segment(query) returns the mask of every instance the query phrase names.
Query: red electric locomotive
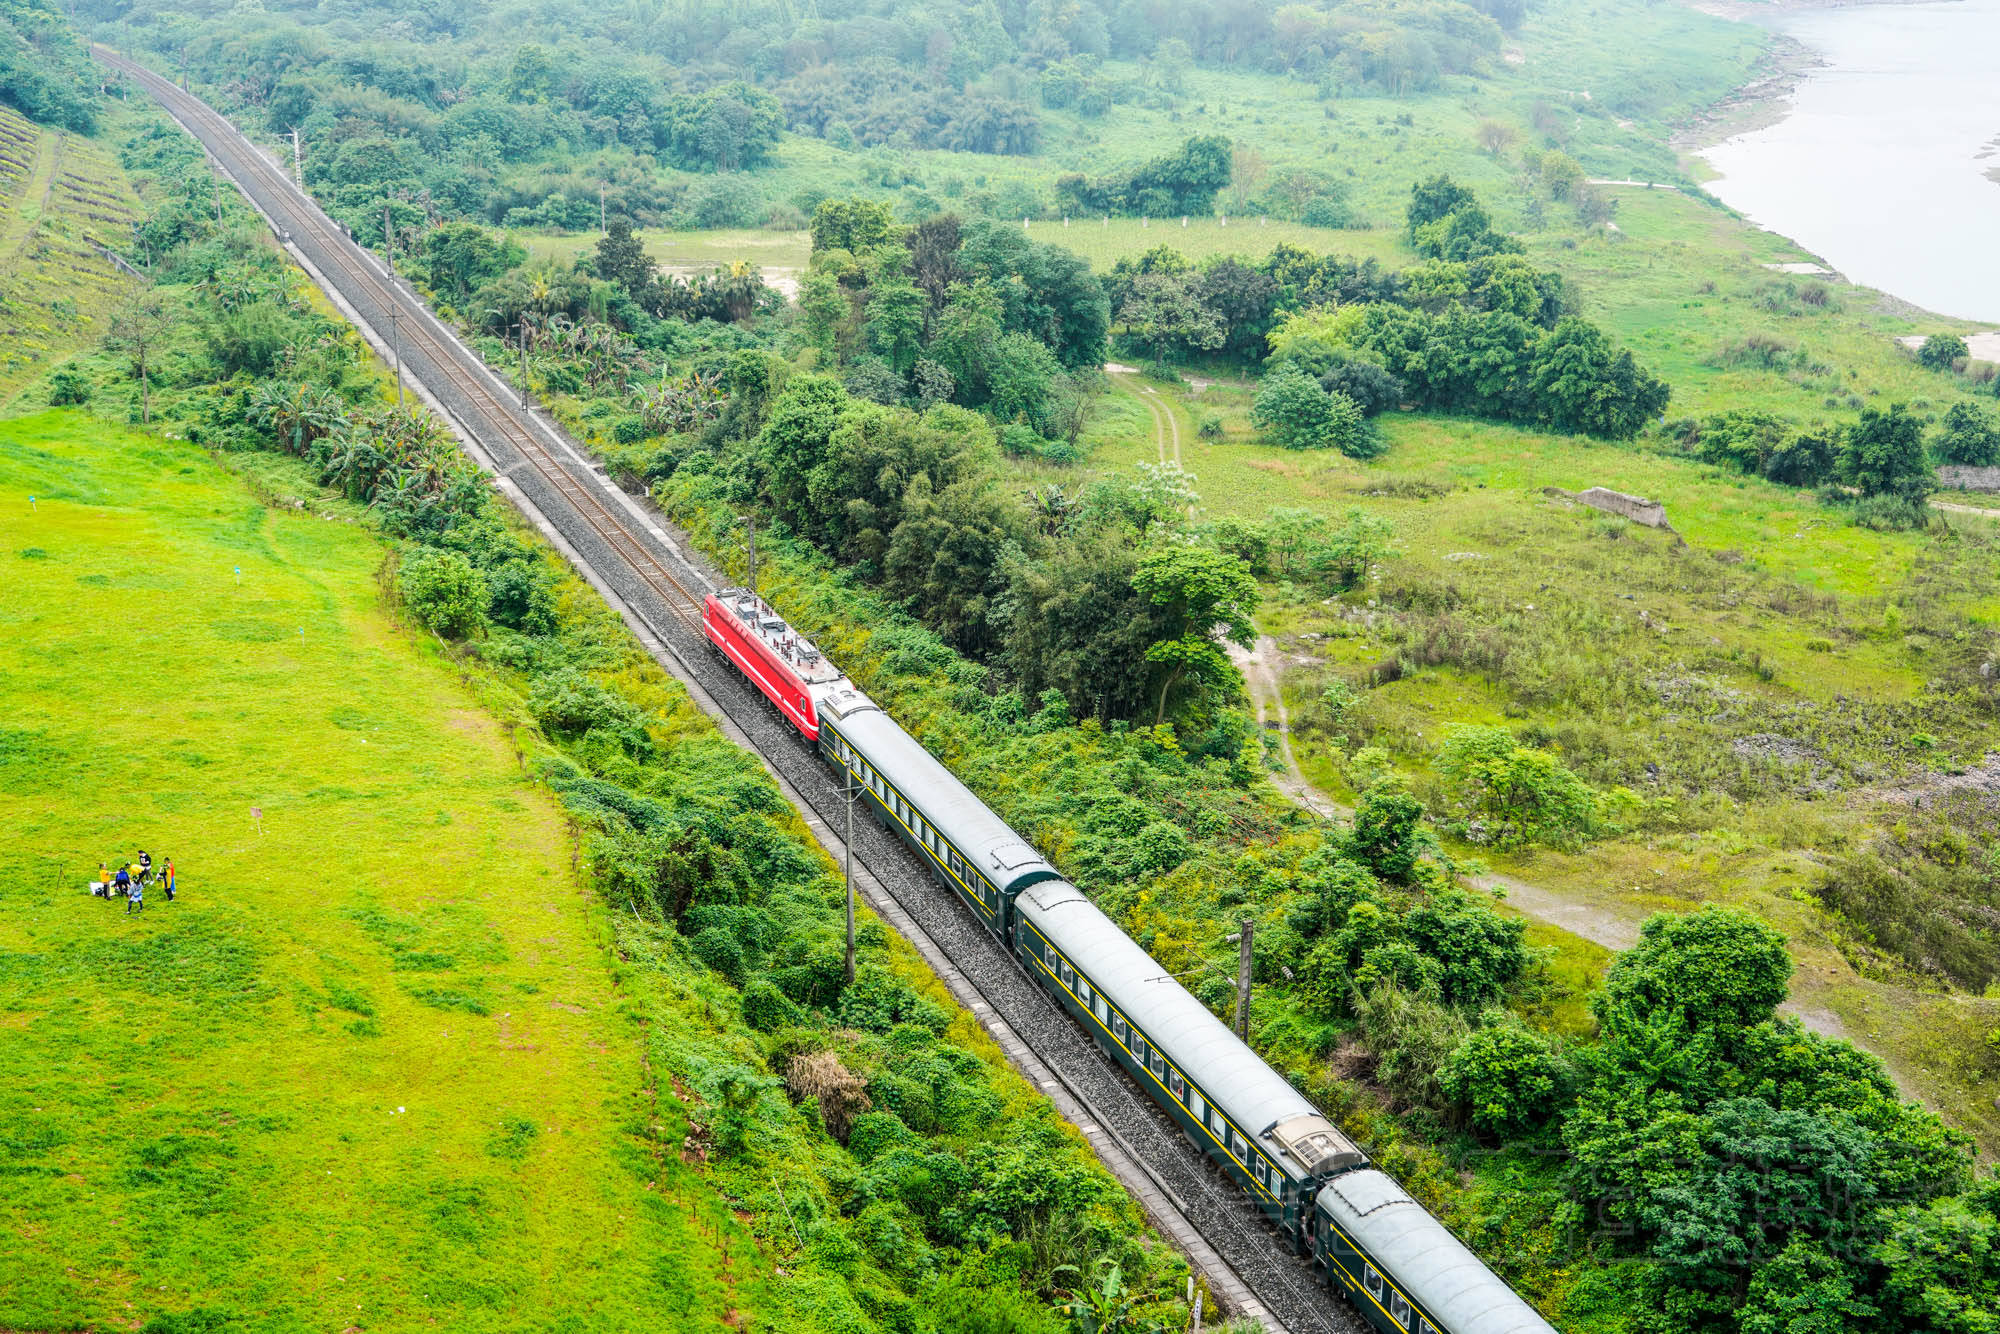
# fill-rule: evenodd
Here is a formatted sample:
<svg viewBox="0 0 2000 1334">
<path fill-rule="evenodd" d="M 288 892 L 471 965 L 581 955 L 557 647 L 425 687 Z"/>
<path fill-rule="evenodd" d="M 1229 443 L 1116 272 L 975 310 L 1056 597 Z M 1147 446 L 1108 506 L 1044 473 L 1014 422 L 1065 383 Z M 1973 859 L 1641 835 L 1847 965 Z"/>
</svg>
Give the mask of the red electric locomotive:
<svg viewBox="0 0 2000 1334">
<path fill-rule="evenodd" d="M 704 629 L 709 640 L 811 741 L 818 743 L 820 730 L 813 689 L 841 682 L 845 677 L 818 648 L 792 628 L 763 600 L 747 589 L 723 589 L 704 598 Z"/>
</svg>

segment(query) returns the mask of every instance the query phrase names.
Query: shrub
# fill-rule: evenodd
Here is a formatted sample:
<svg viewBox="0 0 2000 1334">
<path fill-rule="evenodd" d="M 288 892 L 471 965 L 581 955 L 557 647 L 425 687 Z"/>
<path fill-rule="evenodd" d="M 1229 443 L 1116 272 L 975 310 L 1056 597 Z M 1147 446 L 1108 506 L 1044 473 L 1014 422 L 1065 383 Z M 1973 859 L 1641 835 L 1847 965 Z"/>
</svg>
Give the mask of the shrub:
<svg viewBox="0 0 2000 1334">
<path fill-rule="evenodd" d="M 464 556 L 456 552 L 425 548 L 405 558 L 397 577 L 399 591 L 414 617 L 427 628 L 440 635 L 455 639 L 467 636 L 482 624 L 489 597 L 485 580 Z"/>
<path fill-rule="evenodd" d="M 493 572 L 488 578 L 489 598 L 487 614 L 495 623 L 526 633 L 546 635 L 554 632 L 558 624 L 557 604 L 553 588 L 534 566 L 523 562 L 511 562 Z"/>
<path fill-rule="evenodd" d="M 1424 811 L 1420 802 L 1393 780 L 1373 784 L 1357 803 L 1347 841 L 1347 851 L 1376 874 L 1391 881 L 1408 878 L 1422 850 L 1421 823 Z M 1336 679 L 1345 688 L 1344 680 Z"/>
<path fill-rule="evenodd" d="M 1439 1076 L 1440 1087 L 1476 1130 L 1504 1139 L 1529 1135 L 1547 1127 L 1570 1095 L 1573 1076 L 1567 1063 L 1547 1039 L 1496 1016 L 1497 1021 L 1468 1035 L 1451 1054 Z"/>
<path fill-rule="evenodd" d="M 1538 843 L 1561 848 L 1575 848 L 1596 826 L 1599 798 L 1579 779 L 1547 752 L 1521 746 L 1505 728 L 1465 724 L 1449 726 L 1437 765 L 1461 814 L 1457 824 L 1466 839 L 1507 849 Z"/>
<path fill-rule="evenodd" d="M 93 386 L 90 380 L 79 371 L 71 368 L 64 368 L 55 372 L 50 381 L 50 406 L 79 406 L 88 402 L 92 395 Z"/>
<path fill-rule="evenodd" d="M 1223 422 L 1219 416 L 1211 414 L 1204 417 L 1199 426 L 1197 432 L 1199 438 L 1205 440 L 1220 440 L 1224 434 Z"/>
<path fill-rule="evenodd" d="M 645 716 L 635 704 L 595 683 L 574 669 L 566 668 L 538 679 L 528 697 L 528 710 L 551 735 L 577 737 L 598 729 L 617 738 L 630 753 L 642 753 L 648 746 Z"/>
<path fill-rule="evenodd" d="M 2000 428 L 1989 413 L 1970 403 L 1960 402 L 1952 406 L 1941 423 L 1932 444 L 1932 453 L 1939 462 L 1966 466 L 1989 467 L 2000 463 Z"/>
<path fill-rule="evenodd" d="M 613 438 L 618 444 L 625 445 L 637 444 L 645 439 L 648 434 L 644 419 L 637 415 L 625 415 L 614 422 L 612 429 Z"/>
<path fill-rule="evenodd" d="M 768 978 L 759 976 L 751 979 L 744 989 L 742 1003 L 744 1019 L 752 1028 L 765 1032 L 773 1032 L 800 1022 L 804 1012 Z"/>
<path fill-rule="evenodd" d="M 1961 337 L 1951 334 L 1930 335 L 1916 353 L 1920 364 L 1930 369 L 1944 371 L 1952 370 L 1959 362 L 1968 359 L 1969 348 Z"/>
<path fill-rule="evenodd" d="M 1293 450 L 1335 448 L 1352 457 L 1364 459 L 1378 455 L 1385 446 L 1369 426 L 1359 405 L 1344 393 L 1330 392 L 1290 363 L 1264 381 L 1253 404 L 1253 419 L 1271 431 L 1280 445 Z"/>
</svg>

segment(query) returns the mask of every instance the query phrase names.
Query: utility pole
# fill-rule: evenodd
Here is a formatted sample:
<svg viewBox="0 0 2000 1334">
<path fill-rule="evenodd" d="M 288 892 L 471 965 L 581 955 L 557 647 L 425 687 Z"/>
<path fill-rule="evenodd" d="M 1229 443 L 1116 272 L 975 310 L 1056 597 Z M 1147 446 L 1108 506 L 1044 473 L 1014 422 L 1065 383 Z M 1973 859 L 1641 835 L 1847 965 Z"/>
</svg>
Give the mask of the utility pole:
<svg viewBox="0 0 2000 1334">
<path fill-rule="evenodd" d="M 394 273 L 394 256 L 393 237 L 390 202 L 385 199 L 384 210 L 384 235 L 388 269 L 392 276 Z"/>
<path fill-rule="evenodd" d="M 392 304 L 388 310 L 391 332 L 392 362 L 396 378 L 399 410 L 404 407 L 404 388 L 400 362 L 399 342 L 397 329 L 398 313 L 396 306 Z"/>
<path fill-rule="evenodd" d="M 845 941 L 845 976 L 848 984 L 852 985 L 855 979 L 855 913 L 852 869 L 853 865 L 853 809 L 858 787 L 851 769 L 843 758 L 844 794 L 846 799 L 844 840 L 846 932 Z"/>
<path fill-rule="evenodd" d="M 608 235 L 608 230 L 606 208 L 606 196 L 607 186 L 605 182 L 600 182 L 600 236 Z"/>
<path fill-rule="evenodd" d="M 527 350 L 528 342 L 526 322 L 524 318 L 519 325 L 520 335 L 519 386 L 521 408 L 525 409 L 529 406 L 527 359 Z"/>
<path fill-rule="evenodd" d="M 1234 1026 L 1239 1037 L 1247 1042 L 1250 1010 L 1253 936 L 1253 921 L 1247 917 L 1242 919 L 1239 940 L 1239 963 L 1235 1017 Z"/>
<path fill-rule="evenodd" d="M 754 515 L 745 515 L 743 521 L 748 533 L 748 586 L 754 598 L 757 594 L 756 557 L 755 536 L 756 532 Z"/>
<path fill-rule="evenodd" d="M 294 170 L 295 184 L 298 188 L 303 189 L 302 173 L 302 151 L 300 133 L 298 126 L 293 126 L 290 130 L 290 135 L 294 152 Z"/>
</svg>

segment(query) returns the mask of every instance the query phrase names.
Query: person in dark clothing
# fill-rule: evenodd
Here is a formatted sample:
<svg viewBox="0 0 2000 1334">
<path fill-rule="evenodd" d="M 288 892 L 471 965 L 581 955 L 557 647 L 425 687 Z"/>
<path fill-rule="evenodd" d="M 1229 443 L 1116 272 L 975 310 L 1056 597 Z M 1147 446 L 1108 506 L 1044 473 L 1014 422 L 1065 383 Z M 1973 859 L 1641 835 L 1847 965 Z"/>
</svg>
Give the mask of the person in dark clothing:
<svg viewBox="0 0 2000 1334">
<path fill-rule="evenodd" d="M 152 859 L 149 853 L 141 849 L 138 855 L 139 863 L 139 873 L 137 878 L 142 884 L 147 882 L 151 879 Z"/>
<path fill-rule="evenodd" d="M 121 864 L 115 874 L 114 883 L 117 893 L 129 898 L 133 885 L 128 865 Z"/>
</svg>

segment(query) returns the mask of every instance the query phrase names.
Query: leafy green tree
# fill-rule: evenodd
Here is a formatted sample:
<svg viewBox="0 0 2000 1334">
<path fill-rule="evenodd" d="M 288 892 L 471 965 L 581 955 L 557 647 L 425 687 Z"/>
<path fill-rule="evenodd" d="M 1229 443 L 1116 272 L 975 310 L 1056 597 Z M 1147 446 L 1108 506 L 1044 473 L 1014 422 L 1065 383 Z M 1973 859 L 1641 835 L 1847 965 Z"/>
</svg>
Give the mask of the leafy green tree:
<svg viewBox="0 0 2000 1334">
<path fill-rule="evenodd" d="M 462 639 L 481 626 L 490 598 L 485 579 L 461 553 L 428 547 L 417 550 L 404 560 L 397 573 L 398 588 L 413 616 L 426 628 L 447 638 Z"/>
<path fill-rule="evenodd" d="M 1928 337 L 1916 353 L 1920 364 L 1932 370 L 1949 371 L 1955 369 L 1957 363 L 1968 358 L 1969 350 L 1964 339 L 1954 334 L 1941 334 Z"/>
<path fill-rule="evenodd" d="M 1003 331 L 1002 318 L 1004 307 L 1001 297 L 990 280 L 982 279 L 954 287 L 950 300 L 937 319 L 935 332 L 928 349 L 929 356 L 947 371 L 955 388 L 954 399 L 965 406 L 980 406 L 990 397 L 990 372 Z"/>
<path fill-rule="evenodd" d="M 834 358 L 839 334 L 850 308 L 834 274 L 824 268 L 813 268 L 804 276 L 798 300 L 807 340 L 820 354 L 822 364 L 830 364 Z"/>
<path fill-rule="evenodd" d="M 907 276 L 897 275 L 879 277 L 869 285 L 866 308 L 866 329 L 869 346 L 900 374 L 908 375 L 921 352 L 926 316 L 926 303 L 923 294 Z"/>
<path fill-rule="evenodd" d="M 1424 812 L 1422 804 L 1400 783 L 1388 779 L 1371 785 L 1357 802 L 1345 845 L 1347 852 L 1383 879 L 1407 880 L 1425 846 L 1421 824 Z"/>
<path fill-rule="evenodd" d="M 1155 723 L 1164 722 L 1170 699 L 1177 688 L 1217 690 L 1241 680 L 1222 645 L 1225 641 L 1247 649 L 1256 638 L 1252 619 L 1259 597 L 1256 581 L 1242 562 L 1210 548 L 1176 545 L 1143 555 L 1133 576 L 1133 588 L 1155 609 L 1155 638 L 1145 651 L 1145 660 L 1153 665 L 1158 699 Z"/>
<path fill-rule="evenodd" d="M 1670 1020 L 1681 1032 L 1718 1031 L 1735 1040 L 1751 1027 L 1770 1019 L 1786 996 L 1793 965 L 1783 935 L 1741 910 L 1710 904 L 1685 915 L 1655 914 L 1642 925 L 1639 943 L 1618 956 L 1590 1005 L 1600 1024 L 1611 1033 Z"/>
<path fill-rule="evenodd" d="M 1936 475 L 1924 448 L 1922 421 L 1899 402 L 1886 411 L 1864 408 L 1858 420 L 1847 429 L 1842 441 L 1839 462 L 1840 478 L 1867 496 L 1886 495 L 1917 502 L 1936 487 Z"/>
<path fill-rule="evenodd" d="M 1600 805 L 1595 793 L 1546 751 L 1521 746 L 1505 728 L 1461 724 L 1448 727 L 1436 765 L 1460 814 L 1459 827 L 1469 839 L 1507 849 L 1538 843 L 1567 848 L 1577 847 L 1596 825 Z"/>
<path fill-rule="evenodd" d="M 1073 715 L 1108 720 L 1133 717 L 1145 706 L 1147 679 L 1142 666 L 1153 633 L 1154 609 L 1133 587 L 1137 556 L 1129 542 L 1101 528 L 1059 544 L 1035 560 L 1016 554 L 1009 562 L 1005 602 L 995 610 L 1005 621 L 1002 657 L 1028 694 L 1059 690 Z"/>
<path fill-rule="evenodd" d="M 887 243 L 896 233 L 893 206 L 885 202 L 860 198 L 823 200 L 814 210 L 810 226 L 813 252 L 838 249 L 857 255 Z"/>
<path fill-rule="evenodd" d="M 636 299 L 642 299 L 657 277 L 657 265 L 646 252 L 642 241 L 634 231 L 629 218 L 617 217 L 607 220 L 605 234 L 597 241 L 595 249 L 596 271 L 599 276 L 622 287 Z"/>
<path fill-rule="evenodd" d="M 1412 185 L 1411 200 L 1406 210 L 1407 237 L 1414 243 L 1420 230 L 1468 207 L 1477 207 L 1476 196 L 1470 190 L 1458 185 L 1442 173 Z"/>
<path fill-rule="evenodd" d="M 423 233 L 423 255 L 433 289 L 452 302 L 461 306 L 476 288 L 520 265 L 526 258 L 526 250 L 510 238 L 498 237 L 487 229 L 471 223 L 446 223 Z"/>
<path fill-rule="evenodd" d="M 1629 438 L 1665 409 L 1671 392 L 1665 383 L 1637 367 L 1629 350 L 1614 350 L 1602 330 L 1574 316 L 1562 319 L 1536 348 L 1527 390 L 1538 416 L 1558 430 L 1620 439 Z"/>
<path fill-rule="evenodd" d="M 1574 1075 L 1570 1065 L 1547 1038 L 1495 1014 L 1484 1027 L 1474 1030 L 1458 1045 L 1440 1073 L 1441 1088 L 1476 1130 L 1503 1140 L 1532 1135 L 1549 1128 L 1573 1096 Z"/>
<path fill-rule="evenodd" d="M 1119 310 L 1119 317 L 1128 327 L 1133 337 L 1150 348 L 1155 364 L 1164 364 L 1169 356 L 1214 350 L 1222 345 L 1227 335 L 1219 316 L 1199 299 L 1186 275 L 1148 274 L 1135 278 L 1130 295 Z"/>
<path fill-rule="evenodd" d="M 988 369 L 989 397 L 986 407 L 1001 422 L 1024 422 L 1043 435 L 1051 434 L 1054 424 L 1051 413 L 1063 372 L 1053 352 L 1044 344 L 1023 334 L 1008 332 L 997 339 Z"/>
<path fill-rule="evenodd" d="M 730 171 L 754 169 L 766 163 L 784 128 L 784 107 L 772 94 L 739 81 L 672 97 L 661 111 L 654 130 L 655 141 L 679 168 L 692 171 Z"/>
<path fill-rule="evenodd" d="M 1275 374 L 1264 378 L 1253 404 L 1252 419 L 1273 432 L 1280 444 L 1289 449 L 1335 448 L 1354 457 L 1368 458 L 1380 450 L 1360 406 L 1344 394 L 1332 393 L 1288 362 Z"/>
<path fill-rule="evenodd" d="M 1770 1262 L 1759 1267 L 1751 1278 L 1738 1322 L 1739 1334 L 1847 1334 L 1867 1326 L 1877 1314 L 1875 1307 L 1858 1292 L 1855 1271 L 1826 1250 L 1823 1244 L 1797 1236 Z"/>
<path fill-rule="evenodd" d="M 824 459 L 828 444 L 850 399 L 841 383 L 829 375 L 811 374 L 794 377 L 772 404 L 758 438 L 755 456 L 765 493 L 781 517 L 793 525 L 810 531 L 814 521 L 808 487 L 812 470 Z"/>
<path fill-rule="evenodd" d="M 2000 426 L 1988 412 L 1970 403 L 1958 402 L 1949 409 L 1932 442 L 1932 452 L 1939 462 L 1964 466 L 1990 467 L 2000 463 Z"/>
<path fill-rule="evenodd" d="M 1943 1198 L 1924 1205 L 1905 1205 L 1887 1214 L 1887 1235 L 1874 1248 L 1873 1257 L 1884 1273 L 1882 1303 L 1885 1311 L 1900 1318 L 1899 1328 L 1933 1331 L 1937 1334 L 2000 1334 L 2000 1177 L 1990 1177 L 1961 1196 Z"/>
</svg>

